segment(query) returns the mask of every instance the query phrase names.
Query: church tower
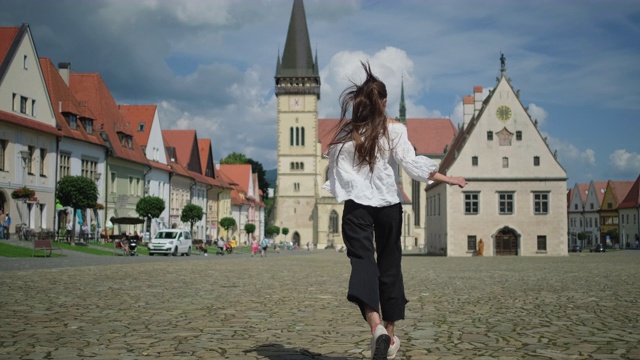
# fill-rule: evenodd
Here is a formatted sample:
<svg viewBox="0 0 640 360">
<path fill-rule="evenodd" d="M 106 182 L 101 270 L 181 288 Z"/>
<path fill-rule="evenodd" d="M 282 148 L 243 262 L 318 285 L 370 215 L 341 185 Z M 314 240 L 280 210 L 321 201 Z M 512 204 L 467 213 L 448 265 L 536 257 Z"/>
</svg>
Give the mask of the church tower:
<svg viewBox="0 0 640 360">
<path fill-rule="evenodd" d="M 316 178 L 317 170 L 318 118 L 318 102 L 320 98 L 320 80 L 317 57 L 313 58 L 310 43 L 303 0 L 294 0 L 288 31 L 282 58 L 278 55 L 275 78 L 275 94 L 277 98 L 278 139 L 277 150 L 277 182 L 274 226 L 290 228 L 290 239 L 298 244 L 317 243 L 316 234 L 317 213 L 316 208 L 317 189 Z"/>
<path fill-rule="evenodd" d="M 401 97 L 399 107 L 399 116 L 398 120 L 404 124 L 406 125 L 406 109 L 404 93 L 404 82 L 402 78 L 401 87 Z"/>
</svg>

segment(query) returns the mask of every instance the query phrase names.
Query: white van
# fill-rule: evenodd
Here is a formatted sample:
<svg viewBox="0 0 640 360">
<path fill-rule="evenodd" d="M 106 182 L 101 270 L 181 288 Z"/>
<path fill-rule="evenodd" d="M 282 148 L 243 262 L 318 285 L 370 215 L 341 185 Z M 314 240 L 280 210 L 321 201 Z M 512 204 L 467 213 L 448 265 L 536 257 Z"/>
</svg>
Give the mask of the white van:
<svg viewBox="0 0 640 360">
<path fill-rule="evenodd" d="M 160 254 L 177 256 L 178 254 L 190 256 L 192 248 L 192 238 L 189 230 L 181 229 L 166 229 L 158 231 L 148 244 L 149 255 L 152 256 L 156 254 Z"/>
</svg>

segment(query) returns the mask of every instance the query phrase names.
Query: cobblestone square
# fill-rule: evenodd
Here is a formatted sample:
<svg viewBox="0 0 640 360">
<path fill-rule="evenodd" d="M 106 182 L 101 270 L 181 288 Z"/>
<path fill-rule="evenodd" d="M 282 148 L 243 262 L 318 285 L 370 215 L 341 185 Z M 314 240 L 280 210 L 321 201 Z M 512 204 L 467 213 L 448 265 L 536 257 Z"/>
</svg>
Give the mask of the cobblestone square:
<svg viewBox="0 0 640 360">
<path fill-rule="evenodd" d="M 345 300 L 350 263 L 344 253 L 321 250 L 316 252 L 296 251 L 254 258 L 247 255 L 131 258 L 65 254 L 64 258 L 0 259 L 0 359 L 284 359 L 367 359 L 370 339 L 367 328 L 356 307 Z M 403 342 L 398 359 L 640 359 L 640 251 L 619 251 L 599 254 L 583 253 L 562 257 L 493 257 L 453 258 L 428 257 L 409 253 L 402 259 L 408 300 L 407 319 L 398 323 L 397 332 Z"/>
</svg>

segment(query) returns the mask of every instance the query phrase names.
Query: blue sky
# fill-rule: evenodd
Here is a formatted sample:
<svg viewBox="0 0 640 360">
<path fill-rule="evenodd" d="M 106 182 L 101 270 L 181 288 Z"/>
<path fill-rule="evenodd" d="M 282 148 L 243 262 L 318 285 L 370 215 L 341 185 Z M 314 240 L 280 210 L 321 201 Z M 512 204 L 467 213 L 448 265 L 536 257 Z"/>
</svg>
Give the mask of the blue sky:
<svg viewBox="0 0 640 360">
<path fill-rule="evenodd" d="M 501 51 L 507 57 L 508 74 L 515 89 L 520 89 L 522 103 L 540 123 L 539 128 L 569 174 L 568 187 L 593 180 L 634 180 L 640 173 L 640 40 L 640 1 L 605 1 L 466 1 L 408 1 L 306 0 L 305 5 L 312 47 L 317 51 L 322 79 L 320 117 L 338 117 L 338 95 L 350 79 L 360 78 L 359 60 L 368 60 L 389 89 L 389 116 L 396 117 L 401 83 L 403 77 L 409 118 L 450 117 L 457 125 L 461 120 L 461 101 L 476 85 L 491 89 L 499 72 Z M 276 103 L 273 91 L 276 57 L 283 49 L 292 6 L 292 0 L 239 1 L 222 0 L 157 1 L 3 0 L 0 12 L 0 26 L 15 26 L 29 22 L 39 56 L 70 63 L 73 72 L 100 72 L 119 104 L 157 104 L 164 129 L 197 129 L 199 137 L 211 138 L 216 160 L 235 150 L 261 162 L 267 170 L 276 166 Z"/>
</svg>

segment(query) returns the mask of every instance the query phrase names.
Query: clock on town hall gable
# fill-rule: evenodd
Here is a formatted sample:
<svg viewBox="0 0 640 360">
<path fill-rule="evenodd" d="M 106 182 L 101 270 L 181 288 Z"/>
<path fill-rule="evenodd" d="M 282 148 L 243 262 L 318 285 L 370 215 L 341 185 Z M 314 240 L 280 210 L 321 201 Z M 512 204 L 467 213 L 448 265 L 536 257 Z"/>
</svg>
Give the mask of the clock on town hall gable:
<svg viewBox="0 0 640 360">
<path fill-rule="evenodd" d="M 314 233 L 315 202 L 317 189 L 315 182 L 317 171 L 318 119 L 317 106 L 320 95 L 320 79 L 317 58 L 312 55 L 303 0 L 294 0 L 286 41 L 281 58 L 278 54 L 275 78 L 275 94 L 278 100 L 277 182 L 274 225 L 289 228 L 292 233 L 291 241 L 313 241 Z"/>
</svg>

